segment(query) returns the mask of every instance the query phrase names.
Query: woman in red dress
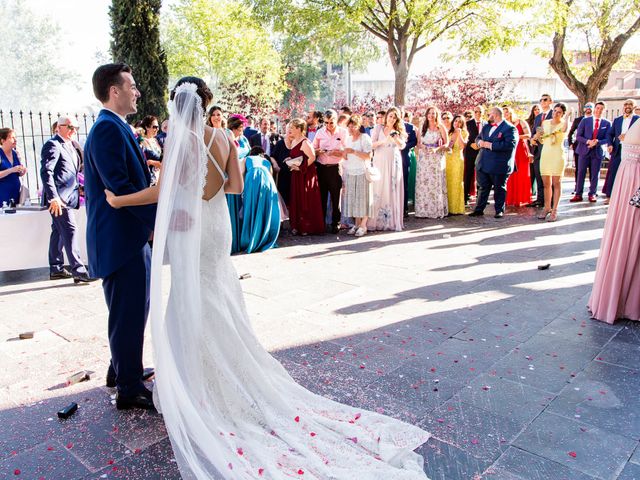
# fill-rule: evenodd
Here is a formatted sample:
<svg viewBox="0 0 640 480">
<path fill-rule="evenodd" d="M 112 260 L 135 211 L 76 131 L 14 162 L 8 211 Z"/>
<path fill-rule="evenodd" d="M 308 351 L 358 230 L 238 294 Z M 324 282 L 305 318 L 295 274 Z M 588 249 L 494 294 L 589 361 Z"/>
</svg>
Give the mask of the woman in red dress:
<svg viewBox="0 0 640 480">
<path fill-rule="evenodd" d="M 527 141 L 531 136 L 530 128 L 526 122 L 518 118 L 510 107 L 503 107 L 504 119 L 516 126 L 519 136 L 515 157 L 515 167 L 514 171 L 509 177 L 507 183 L 506 205 L 519 207 L 530 203 L 531 199 L 531 184 L 529 167 L 530 161 Z"/>
<path fill-rule="evenodd" d="M 305 136 L 306 122 L 301 119 L 294 119 L 288 125 L 289 142 L 287 146 L 290 150 L 290 158 L 295 161 L 299 157 L 302 161 L 299 166 L 287 164 L 291 172 L 291 183 L 289 213 L 291 233 L 295 235 L 320 234 L 325 232 L 325 226 L 315 162 L 315 153 L 311 144 Z"/>
</svg>

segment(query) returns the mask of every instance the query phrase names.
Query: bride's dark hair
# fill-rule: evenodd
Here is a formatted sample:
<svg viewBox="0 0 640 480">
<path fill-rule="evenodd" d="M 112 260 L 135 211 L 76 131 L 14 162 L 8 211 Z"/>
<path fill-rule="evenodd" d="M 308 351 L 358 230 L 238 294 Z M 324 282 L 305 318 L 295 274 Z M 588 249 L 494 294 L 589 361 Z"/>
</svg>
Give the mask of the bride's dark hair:
<svg viewBox="0 0 640 480">
<path fill-rule="evenodd" d="M 202 105 L 203 111 L 206 111 L 208 105 L 213 99 L 213 95 L 206 83 L 200 78 L 191 76 L 187 76 L 182 78 L 178 81 L 173 89 L 170 94 L 170 99 L 173 100 L 175 95 L 175 91 L 177 87 L 185 83 L 191 83 L 195 84 L 197 88 L 196 92 L 202 101 Z"/>
</svg>

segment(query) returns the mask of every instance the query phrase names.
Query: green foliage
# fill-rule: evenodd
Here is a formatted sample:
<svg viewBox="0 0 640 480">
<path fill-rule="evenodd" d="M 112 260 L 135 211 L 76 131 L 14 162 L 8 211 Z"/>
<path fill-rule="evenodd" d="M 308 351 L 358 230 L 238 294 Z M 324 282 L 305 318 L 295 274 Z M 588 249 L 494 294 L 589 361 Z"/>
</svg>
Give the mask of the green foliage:
<svg viewBox="0 0 640 480">
<path fill-rule="evenodd" d="M 167 101 L 168 71 L 165 53 L 160 44 L 159 17 L 161 5 L 161 0 L 138 0 L 134 2 L 127 0 L 113 0 L 109 11 L 112 29 L 111 51 L 114 62 L 125 62 L 131 66 L 134 78 L 142 95 L 138 102 L 138 112 L 134 120 L 138 120 L 147 115 L 155 115 L 163 119 L 167 114 Z"/>
<path fill-rule="evenodd" d="M 270 43 L 268 33 L 253 17 L 250 11 L 244 5 L 228 0 L 179 0 L 172 5 L 163 26 L 164 45 L 168 55 L 169 69 L 172 79 L 187 75 L 196 75 L 205 79 L 214 91 L 224 92 L 229 105 L 239 105 L 243 109 L 248 98 L 260 109 L 276 106 L 285 89 L 283 64 L 280 55 Z"/>
<path fill-rule="evenodd" d="M 19 0 L 0 2 L 0 36 L 4 53 L 2 61 L 2 69 L 3 73 L 0 77 L 0 110 L 27 108 L 34 110 L 50 108 L 47 102 L 56 95 L 61 85 L 77 79 L 66 67 L 57 64 L 57 43 L 51 40 L 59 38 L 60 28 L 48 18 L 38 15 Z"/>
</svg>

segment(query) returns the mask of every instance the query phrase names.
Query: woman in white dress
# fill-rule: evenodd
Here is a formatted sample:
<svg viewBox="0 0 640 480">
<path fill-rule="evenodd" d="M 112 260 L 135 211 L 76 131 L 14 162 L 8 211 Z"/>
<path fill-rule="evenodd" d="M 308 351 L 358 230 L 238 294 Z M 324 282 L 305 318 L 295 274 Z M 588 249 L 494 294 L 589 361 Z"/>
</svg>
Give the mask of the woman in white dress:
<svg viewBox="0 0 640 480">
<path fill-rule="evenodd" d="M 296 383 L 281 365 L 259 343 L 251 327 L 238 277 L 229 256 L 231 237 L 228 212 L 223 191 L 235 190 L 242 182 L 231 143 L 226 149 L 217 148 L 217 135 L 203 125 L 204 109 L 210 96 L 203 80 L 186 76 L 179 81 L 172 94 L 170 125 L 160 187 L 121 197 L 106 193 L 111 204 L 118 206 L 153 202 L 159 196 L 152 265 L 151 324 L 156 370 L 155 401 L 163 415 L 181 474 L 185 479 L 283 479 L 288 478 L 388 480 L 425 479 L 421 456 L 411 451 L 428 440 L 429 434 L 417 427 L 388 417 L 337 403 L 312 393 Z M 162 259 L 171 266 L 171 286 L 167 307 L 163 307 Z"/>
<path fill-rule="evenodd" d="M 406 144 L 407 135 L 398 108 L 392 107 L 387 111 L 382 125 L 377 125 L 372 133 L 372 144 L 374 152 L 373 163 L 379 170 L 381 174 L 381 178 L 373 184 L 374 205 L 373 209 L 374 215 L 368 222 L 367 226 L 369 230 L 386 230 L 401 231 L 403 227 L 404 189 L 401 152 Z"/>
<path fill-rule="evenodd" d="M 442 218 L 448 216 L 448 207 L 447 188 L 445 170 L 445 153 L 448 148 L 448 134 L 444 126 L 440 121 L 440 111 L 432 106 L 427 109 L 423 126 L 416 172 L 415 201 L 415 216 L 422 218 Z"/>
</svg>

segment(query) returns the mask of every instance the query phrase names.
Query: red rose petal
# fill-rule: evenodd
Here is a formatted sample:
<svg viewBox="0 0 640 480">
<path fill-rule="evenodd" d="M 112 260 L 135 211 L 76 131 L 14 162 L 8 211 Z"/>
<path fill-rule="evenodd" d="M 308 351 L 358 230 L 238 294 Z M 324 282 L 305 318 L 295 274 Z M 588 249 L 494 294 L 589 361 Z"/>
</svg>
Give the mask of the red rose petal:
<svg viewBox="0 0 640 480">
<path fill-rule="evenodd" d="M 242 456 L 243 454 L 243 449 L 241 448 L 237 448 L 237 451 L 238 455 Z"/>
<path fill-rule="evenodd" d="M 259 468 L 258 471 L 258 475 L 261 476 L 262 476 L 264 472 L 264 468 Z"/>
<path fill-rule="evenodd" d="M 475 445 L 477 445 L 479 442 L 479 440 L 474 438 L 474 439 L 471 440 L 471 443 Z"/>
<path fill-rule="evenodd" d="M 357 420 L 361 418 L 361 414 L 359 413 L 357 413 L 354 418 L 356 419 L 354 420 Z"/>
<path fill-rule="evenodd" d="M 66 446 L 67 449 L 69 449 L 73 448 L 73 443 L 69 442 Z"/>
<path fill-rule="evenodd" d="M 365 369 L 365 365 L 362 364 L 358 367 L 361 369 Z"/>
<path fill-rule="evenodd" d="M 233 470 L 233 467 L 232 463 L 228 463 L 228 468 L 231 470 Z"/>
<path fill-rule="evenodd" d="M 303 475 L 304 473 L 305 472 L 301 469 L 300 468 L 297 472 L 299 475 Z"/>
<path fill-rule="evenodd" d="M 316 435 L 316 433 L 314 432 L 310 432 L 310 436 L 313 437 L 317 436 Z"/>
<path fill-rule="evenodd" d="M 570 451 L 572 452 L 568 452 L 568 455 L 572 457 L 572 458 L 576 458 L 577 456 L 576 452 L 574 451 Z"/>
<path fill-rule="evenodd" d="M 300 419 L 299 415 L 298 417 L 297 415 L 294 419 L 295 422 L 299 423 Z"/>
<path fill-rule="evenodd" d="M 19 475 L 21 474 L 21 470 L 19 469 L 15 469 L 14 471 L 14 475 Z"/>
</svg>

